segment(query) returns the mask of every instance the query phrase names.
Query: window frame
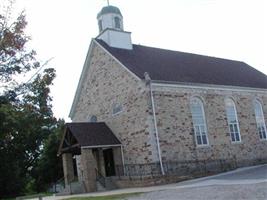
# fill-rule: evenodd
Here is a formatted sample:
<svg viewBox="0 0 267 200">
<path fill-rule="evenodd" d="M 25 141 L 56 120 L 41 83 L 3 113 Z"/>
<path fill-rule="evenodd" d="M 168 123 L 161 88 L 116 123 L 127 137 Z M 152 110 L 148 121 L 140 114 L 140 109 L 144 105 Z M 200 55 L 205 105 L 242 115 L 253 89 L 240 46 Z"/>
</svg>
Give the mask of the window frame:
<svg viewBox="0 0 267 200">
<path fill-rule="evenodd" d="M 97 121 L 97 116 L 95 115 L 91 115 L 90 120 L 91 123 L 96 123 Z"/>
<path fill-rule="evenodd" d="M 118 115 L 119 113 L 123 112 L 123 108 L 122 104 L 118 103 L 113 103 L 112 106 L 112 116 Z M 118 111 L 114 112 L 114 110 L 118 108 L 119 106 L 120 108 Z"/>
<path fill-rule="evenodd" d="M 231 143 L 235 144 L 236 143 L 241 143 L 242 141 L 240 129 L 240 127 L 237 111 L 235 102 L 232 98 L 228 97 L 226 98 L 225 99 L 225 107 L 227 122 L 229 132 L 230 136 Z M 235 120 L 237 122 L 233 123 L 229 123 L 229 115 L 227 111 L 228 110 L 227 107 L 227 102 L 228 100 L 232 102 L 230 103 L 233 103 L 234 114 Z M 238 136 L 239 140 L 237 140 L 237 135 L 236 135 L 238 132 Z M 234 138 L 235 140 L 232 139 Z"/>
<path fill-rule="evenodd" d="M 267 130 L 264 116 L 262 102 L 257 99 L 255 99 L 254 102 L 253 106 L 254 106 L 255 119 L 256 123 L 257 132 L 260 139 L 260 140 L 265 141 L 267 140 Z M 260 117 L 262 122 L 258 122 L 258 118 L 256 114 L 257 114 L 256 109 L 256 104 L 258 104 L 260 109 L 260 115 L 261 115 Z M 259 129 L 260 127 L 262 128 L 263 126 L 263 130 L 260 131 Z M 263 136 L 261 132 L 261 131 L 264 131 Z M 259 125 L 260 124 L 262 125 Z"/>
<path fill-rule="evenodd" d="M 206 117 L 205 112 L 203 100 L 199 97 L 198 97 L 195 96 L 190 99 L 190 107 L 192 119 L 194 132 L 195 143 L 197 147 L 204 147 L 209 146 L 209 142 L 208 133 Z M 201 112 L 201 116 L 203 121 L 202 125 L 201 123 L 197 124 L 195 123 L 194 116 L 196 116 L 193 112 L 192 106 L 195 99 L 200 103 Z M 205 136 L 206 140 L 206 144 L 204 144 L 203 140 L 203 136 Z M 200 137 L 200 139 L 201 143 L 198 142 L 198 137 Z M 203 134 L 203 130 L 204 132 L 206 134 Z"/>
<path fill-rule="evenodd" d="M 115 29 L 121 29 L 121 19 L 117 16 L 115 16 L 114 19 L 114 25 Z M 118 24 L 118 28 L 117 26 Z"/>
</svg>

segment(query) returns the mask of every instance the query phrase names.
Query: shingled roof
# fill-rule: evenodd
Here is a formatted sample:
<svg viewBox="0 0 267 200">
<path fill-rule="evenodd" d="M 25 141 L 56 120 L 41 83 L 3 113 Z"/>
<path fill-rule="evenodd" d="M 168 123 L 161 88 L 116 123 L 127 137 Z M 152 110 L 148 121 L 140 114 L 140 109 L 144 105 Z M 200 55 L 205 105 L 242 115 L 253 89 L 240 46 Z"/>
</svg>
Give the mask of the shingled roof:
<svg viewBox="0 0 267 200">
<path fill-rule="evenodd" d="M 212 84 L 215 85 L 235 86 L 255 88 L 262 88 L 267 89 L 267 76 L 247 64 L 243 62 L 212 57 L 188 53 L 155 48 L 139 45 L 133 45 L 133 49 L 131 50 L 115 48 L 108 46 L 103 40 L 96 39 L 96 41 L 115 57 L 126 67 L 135 74 L 142 79 L 144 79 L 144 73 L 148 72 L 152 80 L 156 81 L 188 83 Z"/>
<path fill-rule="evenodd" d="M 108 146 L 121 145 L 121 143 L 109 128 L 104 122 L 98 122 L 94 123 L 88 122 L 82 122 L 80 123 L 66 123 L 66 130 L 72 132 L 70 133 L 74 136 L 78 143 L 81 147 L 104 146 Z"/>
</svg>

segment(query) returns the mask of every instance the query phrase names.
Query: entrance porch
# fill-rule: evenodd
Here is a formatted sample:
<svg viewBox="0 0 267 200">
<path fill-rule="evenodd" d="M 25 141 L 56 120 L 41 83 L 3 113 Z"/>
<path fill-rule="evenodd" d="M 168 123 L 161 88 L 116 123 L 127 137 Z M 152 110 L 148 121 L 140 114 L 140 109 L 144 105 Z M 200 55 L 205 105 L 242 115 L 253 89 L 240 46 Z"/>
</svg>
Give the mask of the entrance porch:
<svg viewBox="0 0 267 200">
<path fill-rule="evenodd" d="M 68 193 L 76 193 L 74 188 L 72 187 L 74 182 L 79 185 L 80 192 L 92 192 L 97 191 L 97 186 L 105 188 L 105 178 L 115 176 L 117 174 L 115 166 L 120 166 L 124 165 L 122 146 L 118 139 L 106 125 L 105 123 L 67 123 L 66 127 L 59 150 L 58 155 L 62 155 L 65 187 Z"/>
</svg>

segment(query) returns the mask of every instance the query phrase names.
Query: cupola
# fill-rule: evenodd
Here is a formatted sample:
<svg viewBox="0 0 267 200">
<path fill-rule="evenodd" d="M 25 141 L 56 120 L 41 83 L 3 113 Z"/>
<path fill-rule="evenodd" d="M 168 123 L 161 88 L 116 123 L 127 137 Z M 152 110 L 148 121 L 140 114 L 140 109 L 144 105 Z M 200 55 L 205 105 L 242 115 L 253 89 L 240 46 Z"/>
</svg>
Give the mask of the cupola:
<svg viewBox="0 0 267 200">
<path fill-rule="evenodd" d="M 131 34 L 132 33 L 124 31 L 123 24 L 123 17 L 119 9 L 119 8 L 109 5 L 104 7 L 103 7 L 97 16 L 99 30 L 99 34 L 96 39 L 100 39 L 107 43 L 109 46 L 117 48 L 128 49 L 132 49 Z"/>
<path fill-rule="evenodd" d="M 112 29 L 119 30 L 123 31 L 123 17 L 118 7 L 112 6 L 108 5 L 110 6 L 103 7 L 99 13 L 98 13 L 97 17 L 99 29 L 100 34 L 103 30 L 104 30 L 108 28 Z"/>
</svg>

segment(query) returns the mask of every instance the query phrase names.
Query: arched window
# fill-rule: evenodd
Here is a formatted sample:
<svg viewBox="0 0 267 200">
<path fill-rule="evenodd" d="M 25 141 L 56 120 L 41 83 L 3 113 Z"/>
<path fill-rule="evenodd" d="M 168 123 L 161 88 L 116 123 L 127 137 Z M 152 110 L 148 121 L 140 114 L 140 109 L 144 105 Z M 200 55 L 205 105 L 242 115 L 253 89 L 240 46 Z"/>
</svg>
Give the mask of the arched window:
<svg viewBox="0 0 267 200">
<path fill-rule="evenodd" d="M 115 27 L 116 29 L 120 29 L 121 27 L 120 22 L 120 18 L 119 17 L 115 17 L 114 19 L 115 23 Z"/>
<path fill-rule="evenodd" d="M 97 122 L 97 117 L 94 115 L 92 115 L 90 119 L 90 122 Z"/>
<path fill-rule="evenodd" d="M 191 99 L 190 104 L 191 111 L 192 115 L 194 129 L 196 144 L 199 145 L 208 145 L 207 128 L 206 123 L 204 110 L 203 103 L 200 98 L 195 97 Z"/>
<path fill-rule="evenodd" d="M 235 104 L 233 100 L 229 98 L 228 97 L 225 101 L 226 106 L 226 110 L 228 125 L 230 133 L 232 143 L 233 142 L 239 142 L 241 141 L 239 125 L 237 115 Z"/>
<path fill-rule="evenodd" d="M 267 139 L 266 134 L 266 128 L 265 121 L 263 113 L 263 111 L 261 103 L 257 100 L 254 103 L 255 114 L 257 129 L 261 140 L 265 139 L 266 140 Z"/>
</svg>

